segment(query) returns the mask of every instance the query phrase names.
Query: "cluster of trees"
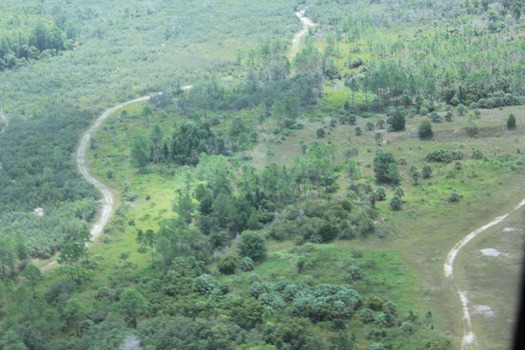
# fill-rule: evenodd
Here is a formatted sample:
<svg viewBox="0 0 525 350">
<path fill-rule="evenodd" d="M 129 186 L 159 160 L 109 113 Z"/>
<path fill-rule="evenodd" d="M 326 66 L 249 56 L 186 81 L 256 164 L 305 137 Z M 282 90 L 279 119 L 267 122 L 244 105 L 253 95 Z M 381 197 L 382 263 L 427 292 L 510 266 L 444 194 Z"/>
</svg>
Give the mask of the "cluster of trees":
<svg viewBox="0 0 525 350">
<path fill-rule="evenodd" d="M 482 7 L 479 2 L 463 3 L 443 0 L 432 4 L 431 8 L 421 5 L 419 1 L 406 1 L 389 7 L 381 4 L 371 4 L 367 1 L 340 2 L 334 9 L 326 2 L 306 1 L 307 14 L 315 20 L 331 29 L 326 38 L 327 46 L 325 52 L 331 67 L 328 79 L 345 78 L 345 85 L 352 91 L 352 104 L 359 110 L 383 110 L 389 105 L 416 105 L 418 109 L 422 101 L 441 100 L 448 104 L 457 105 L 461 103 L 467 105 L 477 101 L 484 108 L 522 104 L 525 92 L 518 73 L 524 66 L 518 57 L 513 58 L 513 53 L 521 50 L 520 41 L 515 39 L 523 5 L 516 1 L 507 1 L 497 6 L 488 6 L 488 0 Z M 413 39 L 402 35 L 395 38 L 380 33 L 397 28 L 401 30 L 408 25 L 419 27 Z M 365 103 L 355 103 L 354 96 L 359 90 L 365 94 Z M 363 50 L 370 59 L 364 60 L 360 57 Z M 351 51 L 345 52 L 339 48 L 349 46 Z M 486 25 L 478 25 L 482 19 Z"/>
<path fill-rule="evenodd" d="M 0 37 L 0 71 L 16 68 L 27 64 L 32 61 L 59 54 L 62 50 L 72 50 L 78 41 L 80 32 L 78 23 L 68 16 L 62 8 L 58 5 L 48 12 L 41 8 L 20 5 L 3 7 L 3 17 L 0 23 L 2 30 Z"/>
<path fill-rule="evenodd" d="M 17 119 L 9 121 L 9 129 L 0 136 L 0 161 L 2 165 L 0 172 L 0 237 L 10 237 L 20 233 L 29 250 L 31 256 L 49 257 L 65 243 L 71 235 L 80 230 L 92 219 L 96 212 L 96 200 L 98 195 L 94 189 L 82 179 L 71 164 L 71 154 L 77 142 L 77 128 L 88 124 L 89 115 L 73 107 L 65 105 L 57 105 L 35 114 L 31 123 Z M 36 208 L 43 208 L 42 217 L 32 211 Z M 57 136 L 57 130 L 64 131 Z M 67 114 L 68 118 L 59 117 Z"/>
</svg>

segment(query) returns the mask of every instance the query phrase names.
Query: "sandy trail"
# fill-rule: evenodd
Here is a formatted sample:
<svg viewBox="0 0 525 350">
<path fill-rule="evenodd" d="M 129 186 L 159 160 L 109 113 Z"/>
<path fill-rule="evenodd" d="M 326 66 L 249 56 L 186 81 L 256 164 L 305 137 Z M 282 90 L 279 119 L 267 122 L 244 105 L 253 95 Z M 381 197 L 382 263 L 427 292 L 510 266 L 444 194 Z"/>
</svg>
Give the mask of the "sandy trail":
<svg viewBox="0 0 525 350">
<path fill-rule="evenodd" d="M 297 11 L 299 12 L 295 12 L 295 14 L 299 19 L 301 22 L 303 26 L 302 30 L 295 34 L 292 40 L 292 46 L 291 50 L 292 56 L 293 57 L 297 54 L 299 46 L 300 40 L 308 33 L 309 29 L 309 28 L 317 26 L 317 24 L 315 23 L 309 18 L 304 15 L 304 11 Z"/>
<path fill-rule="evenodd" d="M 451 280 L 455 291 L 459 298 L 462 305 L 463 331 L 463 336 L 461 344 L 461 349 L 473 348 L 477 348 L 476 336 L 472 329 L 470 312 L 468 306 L 469 301 L 468 296 L 468 292 L 460 290 L 454 279 L 454 272 L 453 267 L 455 259 L 460 250 L 479 234 L 489 228 L 498 224 L 507 218 L 512 213 L 525 205 L 525 199 L 520 203 L 511 210 L 511 211 L 504 215 L 496 217 L 495 219 L 471 232 L 458 242 L 454 246 L 449 252 L 444 264 L 444 274 L 446 278 Z"/>
<path fill-rule="evenodd" d="M 90 232 L 92 241 L 98 238 L 102 233 L 105 226 L 109 221 L 114 210 L 115 202 L 114 194 L 111 189 L 89 173 L 89 166 L 86 160 L 86 153 L 89 147 L 92 136 L 109 116 L 118 110 L 130 104 L 141 102 L 149 100 L 151 96 L 144 96 L 117 105 L 104 111 L 96 120 L 89 129 L 85 131 L 80 140 L 76 153 L 75 160 L 79 173 L 89 182 L 94 185 L 97 190 L 102 194 L 100 214 L 98 218 L 92 225 Z M 43 272 L 51 269 L 57 265 L 58 253 L 40 268 Z"/>
</svg>

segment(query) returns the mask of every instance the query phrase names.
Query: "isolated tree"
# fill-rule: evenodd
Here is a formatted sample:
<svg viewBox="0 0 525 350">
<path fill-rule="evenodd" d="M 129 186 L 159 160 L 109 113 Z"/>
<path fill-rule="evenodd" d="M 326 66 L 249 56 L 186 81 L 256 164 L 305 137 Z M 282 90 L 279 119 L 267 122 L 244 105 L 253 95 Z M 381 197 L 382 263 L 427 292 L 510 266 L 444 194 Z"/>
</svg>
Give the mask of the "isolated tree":
<svg viewBox="0 0 525 350">
<path fill-rule="evenodd" d="M 124 292 L 121 296 L 117 306 L 119 311 L 123 314 L 126 320 L 130 323 L 133 328 L 137 328 L 137 319 L 142 316 L 146 314 L 148 309 L 148 302 L 146 299 L 137 289 L 132 288 L 124 291 Z"/>
<path fill-rule="evenodd" d="M 42 275 L 41 270 L 37 267 L 31 264 L 28 264 L 21 273 L 21 276 L 27 280 L 27 281 L 31 287 L 33 295 L 33 298 L 37 297 L 36 296 L 35 292 L 35 288 L 39 281 L 43 279 Z"/>
<path fill-rule="evenodd" d="M 360 127 L 356 127 L 355 130 L 356 136 L 358 136 L 362 135 L 362 129 Z"/>
<path fill-rule="evenodd" d="M 386 192 L 384 188 L 382 187 L 378 187 L 376 190 L 376 192 L 378 196 L 378 201 L 382 201 L 386 200 Z"/>
<path fill-rule="evenodd" d="M 379 194 L 375 191 L 373 191 L 369 193 L 368 198 L 372 208 L 375 208 L 375 204 L 379 199 Z"/>
<path fill-rule="evenodd" d="M 402 197 L 406 194 L 404 194 L 404 189 L 401 187 L 399 186 L 395 188 L 394 195 L 398 195 L 396 196 Z"/>
<path fill-rule="evenodd" d="M 163 134 L 161 129 L 159 125 L 155 125 L 151 133 L 151 154 L 152 160 L 154 163 L 158 163 L 163 157 L 162 142 Z"/>
<path fill-rule="evenodd" d="M 432 125 L 430 121 L 426 120 L 423 120 L 419 126 L 418 130 L 419 138 L 424 139 L 429 139 L 433 137 Z"/>
<path fill-rule="evenodd" d="M 119 255 L 119 260 L 121 264 L 121 267 L 123 271 L 124 275 L 124 279 L 127 280 L 127 272 L 128 268 L 132 265 L 126 260 L 128 259 L 130 255 L 127 253 L 123 253 Z"/>
<path fill-rule="evenodd" d="M 389 118 L 392 130 L 395 131 L 400 131 L 405 129 L 405 120 L 406 112 L 404 108 L 399 107 L 394 109 L 393 110 L 391 117 Z"/>
<path fill-rule="evenodd" d="M 64 245 L 57 260 L 59 264 L 65 264 L 69 266 L 70 275 L 71 279 L 76 281 L 80 285 L 82 278 L 80 263 L 81 258 L 85 255 L 86 247 L 85 242 L 77 242 L 73 241 L 68 243 Z M 76 270 L 76 279 L 74 273 Z"/>
<path fill-rule="evenodd" d="M 422 175 L 418 168 L 416 168 L 411 171 L 411 177 L 413 180 L 415 185 L 418 185 L 420 179 Z"/>
<path fill-rule="evenodd" d="M 478 117 L 474 111 L 469 111 L 467 114 L 466 127 L 468 134 L 472 136 L 478 133 L 478 129 L 476 122 L 476 119 L 477 121 Z"/>
<path fill-rule="evenodd" d="M 241 258 L 247 257 L 251 258 L 255 262 L 261 262 L 265 260 L 266 256 L 266 240 L 261 235 L 256 233 L 252 231 L 246 231 L 242 233 L 241 238 L 237 246 L 238 250 L 238 253 Z"/>
<path fill-rule="evenodd" d="M 349 88 L 352 92 L 352 105 L 355 105 L 355 92 L 358 90 L 359 86 L 358 82 L 355 76 L 351 77 L 353 78 L 347 79 L 345 81 L 345 86 Z"/>
<path fill-rule="evenodd" d="M 372 121 L 368 121 L 366 124 L 367 129 L 370 131 L 372 131 L 374 128 L 374 123 Z"/>
<path fill-rule="evenodd" d="M 140 170 L 141 172 L 145 169 L 147 164 L 149 160 L 148 147 L 146 140 L 142 136 L 138 136 L 140 137 L 135 138 L 132 144 L 131 155 L 133 160 Z"/>
<path fill-rule="evenodd" d="M 383 137 L 381 133 L 376 133 L 375 135 L 375 139 L 376 143 L 378 146 L 382 146 L 383 144 Z"/>
<path fill-rule="evenodd" d="M 516 119 L 514 115 L 514 114 L 510 113 L 507 120 L 507 127 L 510 131 L 510 129 L 515 129 L 516 127 Z"/>
<path fill-rule="evenodd" d="M 391 153 L 386 152 L 379 148 L 373 162 L 373 168 L 376 179 L 379 182 L 387 182 L 398 183 L 400 180 L 400 176 L 399 172 L 397 168 L 397 163 L 394 157 Z"/>
<path fill-rule="evenodd" d="M 396 211 L 401 209 L 402 204 L 402 200 L 401 199 L 398 195 L 394 195 L 391 200 L 389 204 L 390 204 L 391 209 Z"/>
<path fill-rule="evenodd" d="M 321 128 L 318 128 L 316 132 L 317 138 L 324 138 L 326 134 L 326 132 L 324 128 L 323 127 L 319 127 Z"/>
<path fill-rule="evenodd" d="M 466 106 L 465 106 L 461 103 L 457 105 L 456 109 L 459 115 L 462 116 L 466 113 L 467 109 Z"/>
<path fill-rule="evenodd" d="M 425 163 L 422 169 L 422 177 L 425 178 L 430 178 L 432 175 L 432 168 L 431 164 L 427 163 Z"/>
<path fill-rule="evenodd" d="M 157 241 L 157 237 L 154 231 L 150 229 L 146 230 L 146 231 L 144 239 L 147 246 L 150 247 L 152 261 L 152 265 L 153 267 L 155 266 L 155 262 L 154 258 L 155 254 L 155 249 L 154 249 L 156 241 Z"/>
</svg>

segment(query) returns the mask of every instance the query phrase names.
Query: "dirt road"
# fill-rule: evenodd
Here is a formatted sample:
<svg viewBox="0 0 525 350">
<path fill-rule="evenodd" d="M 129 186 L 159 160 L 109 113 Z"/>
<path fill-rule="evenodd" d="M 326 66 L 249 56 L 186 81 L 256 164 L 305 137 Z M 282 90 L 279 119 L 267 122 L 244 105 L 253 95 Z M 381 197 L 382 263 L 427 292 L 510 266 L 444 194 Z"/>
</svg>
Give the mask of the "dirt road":
<svg viewBox="0 0 525 350">
<path fill-rule="evenodd" d="M 81 138 L 76 152 L 75 159 L 78 171 L 86 180 L 94 185 L 98 191 L 102 194 L 100 214 L 96 221 L 92 225 L 90 232 L 92 241 L 98 238 L 103 232 L 104 227 L 109 221 L 114 210 L 115 202 L 114 194 L 111 189 L 89 173 L 89 166 L 86 160 L 86 153 L 89 147 L 92 136 L 109 116 L 118 110 L 130 104 L 141 102 L 149 100 L 151 96 L 144 96 L 117 105 L 104 111 L 96 120 L 89 129 L 85 131 Z M 57 259 L 58 255 L 56 255 L 47 261 L 45 265 L 41 266 L 41 271 L 46 271 L 51 269 L 57 265 Z"/>
<path fill-rule="evenodd" d="M 461 350 L 470 349 L 476 349 L 477 345 L 476 336 L 472 329 L 471 318 L 468 305 L 469 301 L 468 296 L 468 292 L 460 290 L 454 276 L 454 261 L 461 249 L 469 243 L 475 237 L 482 232 L 493 226 L 498 224 L 507 218 L 512 213 L 525 205 L 525 199 L 516 206 L 508 213 L 504 215 L 496 217 L 495 219 L 483 226 L 471 232 L 456 244 L 449 252 L 444 264 L 444 274 L 447 279 L 450 279 L 454 289 L 460 300 L 462 306 L 463 330 L 463 335 L 461 345 Z"/>
<path fill-rule="evenodd" d="M 294 35 L 293 39 L 292 40 L 292 46 L 291 50 L 292 56 L 293 57 L 297 54 L 299 46 L 300 41 L 308 32 L 311 27 L 314 27 L 318 25 L 315 23 L 309 18 L 304 15 L 304 11 L 300 11 L 295 13 L 295 14 L 299 19 L 303 25 L 303 29 Z"/>
</svg>

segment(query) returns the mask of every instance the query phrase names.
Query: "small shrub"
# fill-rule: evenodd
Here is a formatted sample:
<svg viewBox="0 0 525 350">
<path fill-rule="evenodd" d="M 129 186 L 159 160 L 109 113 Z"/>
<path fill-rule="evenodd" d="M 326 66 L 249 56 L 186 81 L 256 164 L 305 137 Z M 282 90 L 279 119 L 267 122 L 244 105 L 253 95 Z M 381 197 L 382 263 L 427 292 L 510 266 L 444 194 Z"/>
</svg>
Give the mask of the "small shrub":
<svg viewBox="0 0 525 350">
<path fill-rule="evenodd" d="M 483 159 L 484 157 L 484 155 L 482 151 L 478 149 L 474 149 L 471 157 L 473 159 Z"/>
<path fill-rule="evenodd" d="M 432 125 L 429 120 L 424 120 L 419 126 L 418 130 L 419 138 L 424 139 L 429 139 L 433 137 Z"/>
<path fill-rule="evenodd" d="M 516 127 L 516 119 L 514 115 L 514 114 L 510 113 L 507 120 L 507 127 L 510 131 L 510 129 L 515 129 Z"/>
<path fill-rule="evenodd" d="M 422 169 L 422 177 L 425 178 L 430 178 L 432 175 L 432 168 L 431 164 L 427 163 L 425 163 Z"/>
<path fill-rule="evenodd" d="M 452 192 L 448 199 L 448 202 L 459 202 L 462 197 L 462 195 L 455 191 L 453 192 Z"/>
<path fill-rule="evenodd" d="M 396 211 L 400 210 L 402 205 L 402 201 L 400 197 L 398 195 L 394 195 L 389 204 L 392 210 Z"/>
<path fill-rule="evenodd" d="M 240 260 L 239 265 L 240 269 L 244 272 L 251 271 L 254 269 L 254 264 L 253 260 L 249 257 L 245 257 Z"/>
<path fill-rule="evenodd" d="M 228 256 L 221 260 L 217 266 L 218 269 L 221 274 L 228 275 L 234 274 L 236 270 L 239 263 L 238 259 L 236 257 L 232 256 Z"/>
</svg>

